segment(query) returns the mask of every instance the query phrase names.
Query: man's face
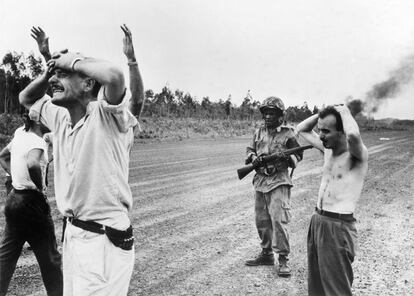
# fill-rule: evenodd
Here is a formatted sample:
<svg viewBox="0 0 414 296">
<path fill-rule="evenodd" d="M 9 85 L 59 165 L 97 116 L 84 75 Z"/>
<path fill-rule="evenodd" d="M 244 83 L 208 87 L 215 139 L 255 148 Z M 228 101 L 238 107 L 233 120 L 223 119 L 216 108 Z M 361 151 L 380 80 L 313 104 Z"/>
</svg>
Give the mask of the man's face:
<svg viewBox="0 0 414 296">
<path fill-rule="evenodd" d="M 49 80 L 52 89 L 53 95 L 52 103 L 61 106 L 65 107 L 69 105 L 74 103 L 77 99 L 81 97 L 83 93 L 83 83 L 84 79 L 77 73 L 73 72 L 68 72 L 60 69 L 56 69 L 54 74 Z"/>
<path fill-rule="evenodd" d="M 262 114 L 263 119 L 265 123 L 266 127 L 271 128 L 275 128 L 281 125 L 282 121 L 283 113 L 280 111 L 276 109 L 270 108 L 265 108 Z"/>
<path fill-rule="evenodd" d="M 319 137 L 322 142 L 324 147 L 328 149 L 333 149 L 337 148 L 340 143 L 341 138 L 344 136 L 344 133 L 340 131 L 337 131 L 336 126 L 336 119 L 334 115 L 330 114 L 324 118 L 320 118 L 319 117 L 317 126 L 319 131 Z"/>
</svg>

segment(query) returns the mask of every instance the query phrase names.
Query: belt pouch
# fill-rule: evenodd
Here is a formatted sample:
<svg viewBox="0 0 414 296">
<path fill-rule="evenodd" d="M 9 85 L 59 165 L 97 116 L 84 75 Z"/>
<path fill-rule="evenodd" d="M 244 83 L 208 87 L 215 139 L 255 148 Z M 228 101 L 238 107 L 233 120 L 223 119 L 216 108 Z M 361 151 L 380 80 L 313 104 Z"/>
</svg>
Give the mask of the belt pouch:
<svg viewBox="0 0 414 296">
<path fill-rule="evenodd" d="M 128 226 L 130 227 L 124 231 L 119 230 L 109 227 L 105 227 L 105 232 L 108 238 L 115 246 L 120 248 L 124 250 L 131 250 L 133 246 L 134 242 L 134 239 L 132 226 Z"/>
</svg>

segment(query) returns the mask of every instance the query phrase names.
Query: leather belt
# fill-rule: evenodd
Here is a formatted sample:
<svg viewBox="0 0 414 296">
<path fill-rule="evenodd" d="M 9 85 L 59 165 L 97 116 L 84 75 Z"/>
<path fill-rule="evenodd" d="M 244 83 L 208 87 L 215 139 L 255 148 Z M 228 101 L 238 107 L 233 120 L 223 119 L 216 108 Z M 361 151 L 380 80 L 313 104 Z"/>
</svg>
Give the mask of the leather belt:
<svg viewBox="0 0 414 296">
<path fill-rule="evenodd" d="M 105 227 L 107 227 L 103 225 L 93 221 L 85 221 L 77 219 L 76 219 L 73 217 L 66 217 L 63 219 L 65 219 L 71 223 L 71 224 L 84 230 L 86 230 L 94 233 L 103 234 L 105 233 Z"/>
<path fill-rule="evenodd" d="M 125 230 L 118 230 L 108 226 L 103 225 L 99 223 L 92 221 L 85 221 L 77 219 L 73 217 L 64 217 L 63 224 L 62 239 L 62 243 L 64 240 L 64 236 L 67 222 L 68 220 L 71 224 L 84 230 L 99 234 L 105 234 L 110 241 L 116 246 L 124 250 L 132 250 L 134 243 L 134 239 L 132 226 L 130 226 Z"/>
<path fill-rule="evenodd" d="M 316 207 L 315 206 L 315 211 L 319 214 L 324 216 L 336 219 L 338 219 L 342 220 L 346 222 L 355 222 L 356 220 L 353 216 L 353 214 L 342 214 L 328 211 L 322 210 Z"/>
<path fill-rule="evenodd" d="M 68 221 L 73 225 L 82 229 L 85 230 L 95 233 L 101 234 L 105 234 L 105 226 L 96 222 L 92 221 L 84 221 L 77 219 L 73 217 L 64 217 L 63 220 L 63 225 L 62 236 L 61 240 L 63 243 L 64 239 L 64 236 L 66 228 L 66 225 Z"/>
</svg>

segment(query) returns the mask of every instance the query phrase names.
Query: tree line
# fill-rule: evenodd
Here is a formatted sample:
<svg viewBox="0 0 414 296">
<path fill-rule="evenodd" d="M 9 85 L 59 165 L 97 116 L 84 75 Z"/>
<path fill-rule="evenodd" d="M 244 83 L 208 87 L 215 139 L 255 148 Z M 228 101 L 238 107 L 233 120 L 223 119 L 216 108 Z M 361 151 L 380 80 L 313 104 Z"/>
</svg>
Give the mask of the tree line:
<svg viewBox="0 0 414 296">
<path fill-rule="evenodd" d="M 216 119 L 257 120 L 261 119 L 261 115 L 259 111 L 260 102 L 252 97 L 249 90 L 243 99 L 241 104 L 238 106 L 233 103 L 231 95 L 227 98 L 216 101 L 212 101 L 207 95 L 200 100 L 189 93 L 178 89 L 173 90 L 166 86 L 157 93 L 150 89 L 145 91 L 146 100 L 144 108 L 143 115 L 148 117 L 152 116 L 169 117 Z M 18 99 L 19 94 L 30 82 L 43 72 L 45 68 L 40 57 L 36 57 L 33 53 L 26 54 L 14 52 L 9 52 L 3 58 L 0 67 L 0 113 L 11 114 L 20 114 L 25 111 L 20 105 Z M 319 111 L 316 105 L 311 111 L 305 101 L 302 106 L 291 106 L 286 109 L 286 120 L 290 122 L 298 122 Z"/>
</svg>

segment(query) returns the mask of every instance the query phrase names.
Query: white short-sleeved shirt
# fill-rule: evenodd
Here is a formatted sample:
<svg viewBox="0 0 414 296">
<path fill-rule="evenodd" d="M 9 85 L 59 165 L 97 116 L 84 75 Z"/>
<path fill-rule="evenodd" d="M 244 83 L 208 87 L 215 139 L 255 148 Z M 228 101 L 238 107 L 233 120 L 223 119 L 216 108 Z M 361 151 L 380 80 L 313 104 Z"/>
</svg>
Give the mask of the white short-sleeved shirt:
<svg viewBox="0 0 414 296">
<path fill-rule="evenodd" d="M 44 152 L 40 160 L 40 164 L 42 175 L 43 185 L 43 189 L 45 189 L 45 173 L 48 159 L 46 142 L 40 137 L 31 131 L 25 131 L 23 127 L 19 127 L 15 132 L 12 141 L 7 145 L 10 152 L 10 165 L 12 181 L 12 186 L 16 189 L 21 190 L 30 189 L 37 190 L 36 186 L 31 179 L 30 176 L 27 164 L 28 156 L 29 152 L 34 149 L 40 149 Z"/>
<path fill-rule="evenodd" d="M 86 115 L 72 127 L 71 119 L 67 110 L 52 104 L 49 96 L 45 95 L 31 107 L 30 115 L 33 120 L 39 120 L 51 130 L 53 137 L 54 175 L 55 191 L 57 206 L 64 216 L 71 216 L 83 220 L 90 220 L 119 229 L 126 229 L 130 224 L 128 213 L 132 206 L 132 194 L 128 183 L 129 171 L 129 156 L 133 141 L 133 127 L 137 124 L 137 120 L 127 108 L 127 99 L 118 105 L 110 105 L 105 99 L 90 102 L 87 107 Z"/>
</svg>

